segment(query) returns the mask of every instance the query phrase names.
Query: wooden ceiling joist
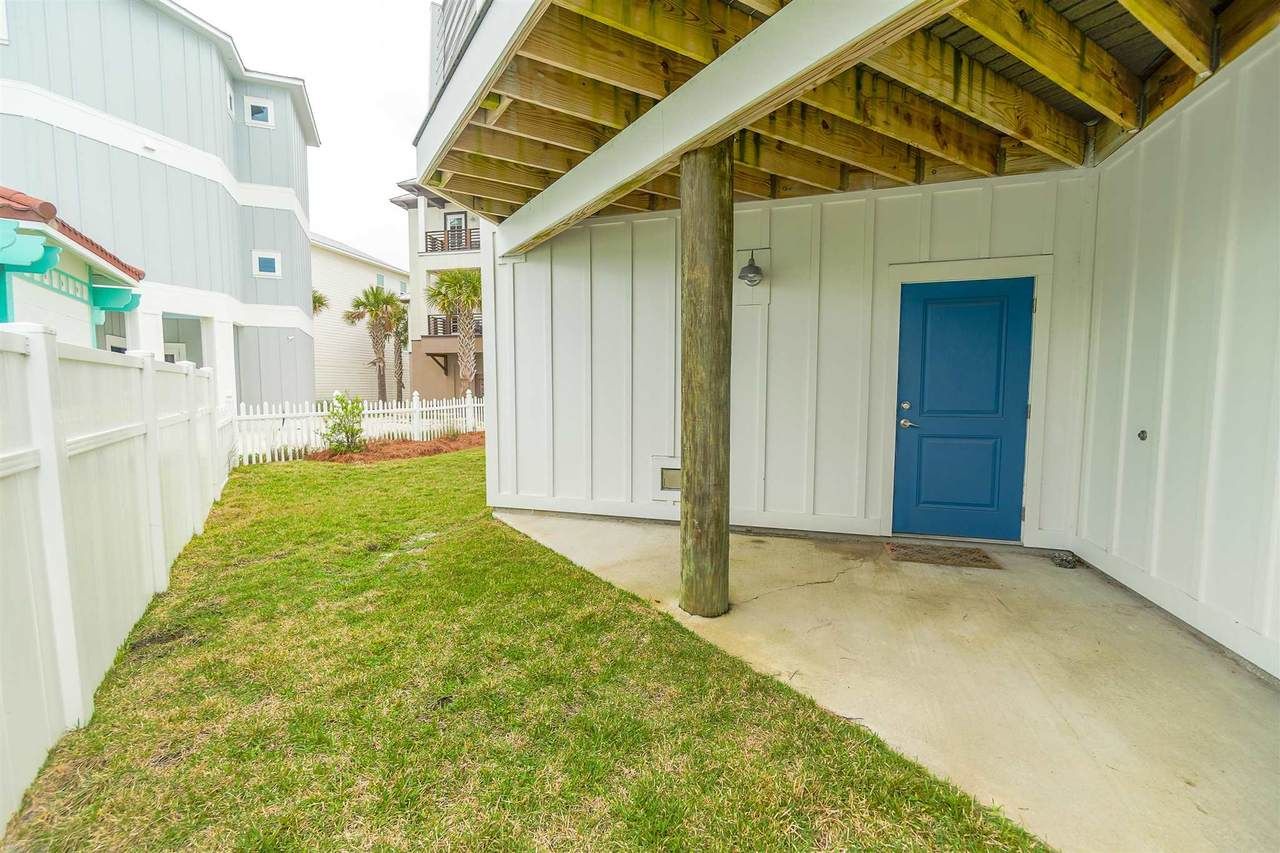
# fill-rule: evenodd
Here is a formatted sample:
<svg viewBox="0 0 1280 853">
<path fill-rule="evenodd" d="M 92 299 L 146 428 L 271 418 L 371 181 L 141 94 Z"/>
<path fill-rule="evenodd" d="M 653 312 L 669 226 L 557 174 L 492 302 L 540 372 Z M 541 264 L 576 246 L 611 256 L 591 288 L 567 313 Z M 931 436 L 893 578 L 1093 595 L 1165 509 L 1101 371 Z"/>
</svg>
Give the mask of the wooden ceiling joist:
<svg viewBox="0 0 1280 853">
<path fill-rule="evenodd" d="M 881 98 L 867 100 L 863 109 L 854 108 L 849 95 L 856 92 L 857 75 L 850 71 L 801 98 L 834 115 L 869 127 L 981 173 L 992 174 L 996 148 L 993 136 L 962 122 L 938 106 L 948 107 L 990 128 L 1018 139 L 1070 165 L 1083 164 L 1086 136 L 1083 124 L 936 38 L 920 30 L 864 59 L 864 65 L 937 102 L 902 97 L 888 89 Z M 555 0 L 557 6 L 705 65 L 753 31 L 762 21 L 718 0 L 697 3 L 655 2 L 648 0 Z M 914 104 L 914 113 L 901 112 Z M 946 132 L 935 132 L 934 127 L 946 127 Z"/>
<path fill-rule="evenodd" d="M 1209 5 L 1203 0 L 1117 0 L 1121 5 L 1189 67 L 1197 75 L 1206 76 L 1213 71 L 1212 48 L 1214 17 Z"/>
<path fill-rule="evenodd" d="M 900 165 L 910 159 L 904 146 L 914 146 L 949 159 L 982 174 L 996 174 L 999 135 L 967 118 L 906 90 L 897 83 L 865 73 L 848 74 L 849 86 L 827 83 L 801 97 L 806 103 L 829 114 L 804 114 L 813 127 L 804 134 L 806 145 L 831 158 L 910 183 L 917 164 Z M 660 100 L 699 71 L 705 64 L 590 19 L 553 7 L 533 31 L 520 50 L 522 57 L 639 95 Z M 819 147 L 833 125 L 839 125 L 838 136 L 855 143 L 824 151 Z M 886 171 L 883 155 L 869 162 L 848 159 L 850 153 L 865 150 L 885 151 L 892 161 Z M 785 120 L 779 125 L 794 130 L 795 121 Z M 768 134 L 761 121 L 751 128 Z M 796 145 L 794 137 L 778 138 Z"/>
<path fill-rule="evenodd" d="M 496 93 L 614 129 L 624 128 L 654 105 L 654 99 L 627 91 L 612 85 L 517 55 L 495 82 L 493 88 Z"/>
<path fill-rule="evenodd" d="M 864 63 L 871 68 L 986 125 L 1025 143 L 1069 165 L 1078 166 L 1084 163 L 1086 132 L 1081 123 L 927 31 L 917 31 L 872 55 Z"/>
<path fill-rule="evenodd" d="M 902 143 L 934 154 L 983 175 L 993 175 L 999 172 L 1000 137 L 997 133 L 958 113 L 947 110 L 891 80 L 861 68 L 856 68 L 838 75 L 800 97 L 802 102 L 846 121 L 870 129 Z"/>
<path fill-rule="evenodd" d="M 506 99 L 510 106 L 497 120 L 482 122 L 487 126 L 509 133 L 544 142 L 588 154 L 594 151 L 616 134 L 616 129 L 596 124 L 559 112 L 513 99 Z"/>
<path fill-rule="evenodd" d="M 854 124 L 832 115 L 825 115 L 803 104 L 792 103 L 749 125 L 749 129 L 763 136 L 863 170 L 873 171 L 900 183 L 914 183 L 918 178 L 918 155 L 907 146 L 893 139 L 868 132 Z"/>
<path fill-rule="evenodd" d="M 1136 130 L 1140 123 L 1139 101 L 1141 94 L 1141 80 L 1113 56 L 1043 0 L 969 0 L 951 12 L 953 17 L 1126 130 Z"/>
</svg>

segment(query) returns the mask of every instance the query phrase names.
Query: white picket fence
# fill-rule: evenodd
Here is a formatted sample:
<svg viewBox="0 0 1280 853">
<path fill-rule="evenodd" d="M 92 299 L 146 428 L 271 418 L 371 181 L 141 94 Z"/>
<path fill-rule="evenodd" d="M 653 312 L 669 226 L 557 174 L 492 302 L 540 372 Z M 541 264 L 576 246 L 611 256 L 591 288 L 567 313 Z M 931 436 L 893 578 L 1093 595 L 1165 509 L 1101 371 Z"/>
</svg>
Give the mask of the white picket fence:
<svg viewBox="0 0 1280 853">
<path fill-rule="evenodd" d="M 67 730 L 89 719 L 95 691 L 120 646 L 154 594 L 168 588 L 170 566 L 191 536 L 202 531 L 206 514 L 223 487 L 234 453 L 234 410 L 217 406 L 213 372 L 188 363 L 166 364 L 148 353 L 125 355 L 56 342 L 54 331 L 37 324 L 0 324 L 0 825 L 6 822 L 54 742 Z"/>
<path fill-rule="evenodd" d="M 249 405 L 241 404 L 235 423 L 237 463 L 243 465 L 297 459 L 312 451 L 324 448 L 325 417 L 333 408 L 332 400 L 315 402 Z M 422 400 L 415 391 L 410 400 L 401 403 L 365 401 L 362 423 L 365 440 L 400 439 L 424 441 L 452 434 L 484 430 L 484 401 L 468 393 L 460 399 Z"/>
</svg>

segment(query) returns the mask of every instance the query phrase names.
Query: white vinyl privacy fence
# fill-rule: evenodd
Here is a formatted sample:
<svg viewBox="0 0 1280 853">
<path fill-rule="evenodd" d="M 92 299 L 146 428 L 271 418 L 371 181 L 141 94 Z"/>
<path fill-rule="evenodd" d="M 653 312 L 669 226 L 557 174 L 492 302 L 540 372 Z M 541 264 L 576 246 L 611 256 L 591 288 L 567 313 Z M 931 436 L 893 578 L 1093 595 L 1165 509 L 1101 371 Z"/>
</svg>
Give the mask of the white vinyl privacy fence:
<svg viewBox="0 0 1280 853">
<path fill-rule="evenodd" d="M 120 646 L 154 594 L 168 587 L 169 567 L 191 536 L 201 531 L 206 514 L 224 484 L 234 451 L 234 412 L 217 408 L 212 370 L 157 362 L 151 354 L 119 354 L 58 343 L 50 329 L 30 324 L 0 324 L 0 817 L 5 823 L 54 742 L 66 730 L 88 721 L 95 691 Z"/>
<path fill-rule="evenodd" d="M 332 400 L 317 403 L 241 405 L 235 424 L 239 465 L 300 458 L 307 453 L 324 447 L 325 418 L 333 408 Z M 390 439 L 425 440 L 484 429 L 484 401 L 468 392 L 462 399 L 422 400 L 415 392 L 410 400 L 403 403 L 368 401 L 363 403 L 362 424 L 365 440 Z"/>
</svg>

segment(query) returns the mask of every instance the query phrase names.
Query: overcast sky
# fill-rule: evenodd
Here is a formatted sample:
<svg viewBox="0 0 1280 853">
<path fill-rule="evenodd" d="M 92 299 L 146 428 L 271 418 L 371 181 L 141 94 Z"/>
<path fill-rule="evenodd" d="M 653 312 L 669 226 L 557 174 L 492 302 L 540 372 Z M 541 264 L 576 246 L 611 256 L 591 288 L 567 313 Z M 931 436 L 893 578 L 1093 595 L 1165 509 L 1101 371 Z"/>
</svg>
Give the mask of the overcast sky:
<svg viewBox="0 0 1280 853">
<path fill-rule="evenodd" d="M 184 6 L 233 38 L 248 69 L 304 78 L 315 115 L 322 146 L 309 150 L 310 216 L 312 230 L 405 268 L 408 260 L 406 212 L 387 201 L 400 192 L 395 182 L 414 177 L 413 136 L 426 111 L 428 88 L 428 0 L 319 0 L 178 0 Z"/>
</svg>

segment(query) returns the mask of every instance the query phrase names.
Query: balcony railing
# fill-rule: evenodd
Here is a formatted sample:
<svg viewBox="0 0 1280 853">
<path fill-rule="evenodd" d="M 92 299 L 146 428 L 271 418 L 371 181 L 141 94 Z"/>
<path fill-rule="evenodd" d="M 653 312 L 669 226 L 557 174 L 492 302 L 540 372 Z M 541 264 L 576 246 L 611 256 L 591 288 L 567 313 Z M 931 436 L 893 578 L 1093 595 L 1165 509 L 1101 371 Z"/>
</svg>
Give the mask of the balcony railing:
<svg viewBox="0 0 1280 853">
<path fill-rule="evenodd" d="M 454 229 L 431 231 L 425 232 L 425 252 L 430 253 L 478 250 L 480 246 L 479 235 L 479 227 L 468 229 Z"/>
<path fill-rule="evenodd" d="M 458 332 L 456 316 L 448 315 L 428 315 L 427 320 L 427 336 L 456 336 Z M 474 319 L 475 333 L 478 337 L 482 335 L 482 319 L 480 314 L 476 314 Z"/>
</svg>

